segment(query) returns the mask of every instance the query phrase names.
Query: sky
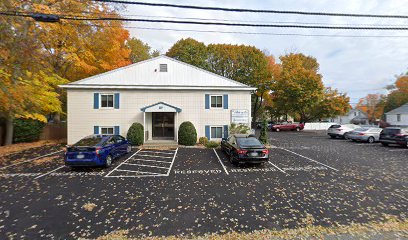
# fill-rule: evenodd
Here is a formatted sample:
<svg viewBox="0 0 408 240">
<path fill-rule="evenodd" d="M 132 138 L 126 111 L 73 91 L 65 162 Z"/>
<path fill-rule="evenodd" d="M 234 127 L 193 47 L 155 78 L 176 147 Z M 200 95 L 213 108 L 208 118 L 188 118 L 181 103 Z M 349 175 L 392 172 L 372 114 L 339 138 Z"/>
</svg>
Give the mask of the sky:
<svg viewBox="0 0 408 240">
<path fill-rule="evenodd" d="M 307 29 L 244 27 L 216 26 L 187 25 L 163 23 L 144 23 L 132 22 L 126 24 L 132 37 L 136 37 L 147 43 L 154 49 L 159 49 L 163 55 L 179 39 L 191 37 L 206 44 L 215 43 L 239 44 L 252 45 L 262 50 L 266 50 L 277 58 L 282 55 L 292 52 L 301 53 L 315 57 L 320 65 L 320 69 L 325 85 L 335 88 L 351 97 L 352 106 L 369 93 L 387 93 L 384 87 L 395 82 L 396 76 L 408 71 L 408 31 L 327 30 L 313 29 Z M 289 22 L 314 23 L 342 25 L 358 25 L 367 26 L 374 25 L 401 26 L 408 27 L 408 19 L 391 19 L 313 16 L 255 13 L 242 13 L 186 9 L 129 5 L 121 11 L 122 15 L 132 18 L 153 18 L 157 19 L 192 18 L 218 19 L 256 24 L 284 24 Z M 293 0 L 258 0 L 254 1 L 236 0 L 195 0 L 146 0 L 146 2 L 233 8 L 283 10 L 323 12 L 331 12 L 394 15 L 408 15 L 407 0 Z M 141 28 L 167 28 L 182 30 L 190 29 L 192 30 L 242 32 L 262 32 L 283 34 L 301 34 L 346 35 L 361 36 L 365 35 L 376 36 L 367 38 L 359 37 L 280 36 L 274 35 L 224 33 L 220 33 L 150 30 Z M 377 37 L 386 35 L 391 37 Z M 399 35 L 407 37 L 394 37 Z"/>
</svg>

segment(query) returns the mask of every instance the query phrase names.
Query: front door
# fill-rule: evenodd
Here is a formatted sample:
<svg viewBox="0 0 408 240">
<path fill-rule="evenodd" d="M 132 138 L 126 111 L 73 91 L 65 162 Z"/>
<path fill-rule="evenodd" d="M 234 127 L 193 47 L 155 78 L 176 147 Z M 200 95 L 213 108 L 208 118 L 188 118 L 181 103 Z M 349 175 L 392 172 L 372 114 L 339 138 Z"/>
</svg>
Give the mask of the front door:
<svg viewBox="0 0 408 240">
<path fill-rule="evenodd" d="M 166 112 L 162 113 L 158 112 L 153 112 L 152 115 L 152 121 L 153 125 L 152 134 L 153 139 L 164 139 L 173 140 L 174 138 L 174 113 L 172 112 L 168 113 Z"/>
</svg>

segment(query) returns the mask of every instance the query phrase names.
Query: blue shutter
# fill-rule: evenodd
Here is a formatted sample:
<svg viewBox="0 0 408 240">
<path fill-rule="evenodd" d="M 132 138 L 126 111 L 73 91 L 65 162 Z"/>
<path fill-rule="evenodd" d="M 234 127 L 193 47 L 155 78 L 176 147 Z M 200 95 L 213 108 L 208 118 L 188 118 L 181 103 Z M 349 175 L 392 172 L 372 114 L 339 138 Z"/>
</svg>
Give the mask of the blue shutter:
<svg viewBox="0 0 408 240">
<path fill-rule="evenodd" d="M 99 126 L 94 126 L 94 134 L 99 134 Z"/>
<path fill-rule="evenodd" d="M 115 126 L 114 129 L 114 133 L 115 135 L 119 135 L 120 133 L 119 134 L 120 130 L 119 132 L 119 126 Z"/>
<path fill-rule="evenodd" d="M 205 136 L 206 136 L 209 141 L 211 137 L 210 136 L 210 126 L 206 125 L 205 128 Z"/>
<path fill-rule="evenodd" d="M 224 95 L 223 96 L 223 104 L 224 106 L 223 107 L 224 109 L 228 109 L 228 95 L 226 94 Z"/>
<path fill-rule="evenodd" d="M 99 93 L 94 93 L 94 109 L 99 109 Z"/>
<path fill-rule="evenodd" d="M 210 95 L 209 94 L 205 94 L 205 109 L 210 109 Z"/>
<path fill-rule="evenodd" d="M 228 138 L 228 134 L 229 136 L 228 131 L 228 125 L 224 125 L 224 134 L 223 138 Z"/>
<path fill-rule="evenodd" d="M 120 97 L 119 93 L 115 93 L 114 96 L 114 107 L 115 109 L 119 109 L 120 103 Z"/>
</svg>

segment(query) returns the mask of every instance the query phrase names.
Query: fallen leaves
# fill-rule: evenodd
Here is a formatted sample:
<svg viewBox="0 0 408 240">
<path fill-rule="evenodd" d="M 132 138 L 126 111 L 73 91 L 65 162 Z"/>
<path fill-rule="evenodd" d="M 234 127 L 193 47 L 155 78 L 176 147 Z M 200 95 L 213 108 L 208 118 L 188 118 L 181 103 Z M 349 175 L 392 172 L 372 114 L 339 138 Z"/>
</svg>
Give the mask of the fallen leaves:
<svg viewBox="0 0 408 240">
<path fill-rule="evenodd" d="M 93 203 L 89 203 L 89 202 L 85 204 L 82 206 L 83 209 L 90 212 L 94 210 L 93 209 L 97 207 L 97 205 Z"/>
</svg>

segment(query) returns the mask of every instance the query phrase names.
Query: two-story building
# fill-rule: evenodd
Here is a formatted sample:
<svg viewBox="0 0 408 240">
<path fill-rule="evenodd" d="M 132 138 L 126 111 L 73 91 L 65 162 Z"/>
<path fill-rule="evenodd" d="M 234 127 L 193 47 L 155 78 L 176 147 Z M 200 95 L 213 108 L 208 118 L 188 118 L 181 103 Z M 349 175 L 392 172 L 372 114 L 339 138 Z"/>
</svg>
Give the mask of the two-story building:
<svg viewBox="0 0 408 240">
<path fill-rule="evenodd" d="M 178 126 L 185 121 L 190 121 L 195 125 L 198 137 L 205 136 L 212 140 L 219 140 L 228 133 L 228 127 L 232 122 L 250 125 L 251 117 L 251 93 L 256 89 L 246 85 L 165 56 L 160 56 L 155 58 L 124 67 L 61 86 L 67 90 L 67 110 L 68 144 L 74 143 L 86 136 L 93 134 L 119 134 L 126 136 L 129 127 L 135 122 L 141 123 L 145 130 L 145 141 L 166 139 L 177 141 Z"/>
</svg>

